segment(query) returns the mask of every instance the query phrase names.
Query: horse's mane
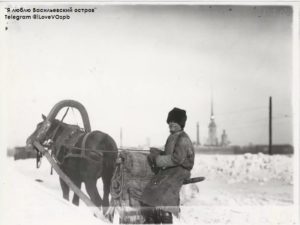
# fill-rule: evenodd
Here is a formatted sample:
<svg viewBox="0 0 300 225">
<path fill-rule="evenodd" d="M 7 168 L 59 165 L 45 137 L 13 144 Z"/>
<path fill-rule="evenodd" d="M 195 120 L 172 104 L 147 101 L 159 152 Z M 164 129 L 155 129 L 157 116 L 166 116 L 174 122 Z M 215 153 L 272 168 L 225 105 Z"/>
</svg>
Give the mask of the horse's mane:
<svg viewBox="0 0 300 225">
<path fill-rule="evenodd" d="M 54 120 L 53 121 L 54 129 L 58 126 L 60 126 L 64 128 L 67 128 L 71 130 L 83 130 L 80 126 L 72 124 L 67 124 L 69 123 L 62 122 L 56 119 Z"/>
<path fill-rule="evenodd" d="M 56 119 L 52 121 L 52 127 L 48 137 L 50 137 L 54 138 L 55 136 L 55 140 L 54 141 L 59 145 L 63 143 L 67 140 L 73 138 L 74 136 L 78 136 L 78 134 L 86 132 L 83 129 L 77 125 L 70 124 L 62 122 Z"/>
</svg>

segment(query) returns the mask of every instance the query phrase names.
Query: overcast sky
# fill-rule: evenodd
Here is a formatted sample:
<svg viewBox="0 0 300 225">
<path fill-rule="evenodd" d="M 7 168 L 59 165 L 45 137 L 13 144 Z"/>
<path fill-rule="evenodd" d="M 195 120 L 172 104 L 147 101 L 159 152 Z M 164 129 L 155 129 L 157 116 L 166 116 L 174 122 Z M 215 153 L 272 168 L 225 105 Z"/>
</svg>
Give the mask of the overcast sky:
<svg viewBox="0 0 300 225">
<path fill-rule="evenodd" d="M 3 32 L 6 39 L 5 68 L 5 89 L 7 133 L 8 146 L 24 145 L 27 138 L 41 119 L 41 113 L 48 114 L 54 104 L 63 99 L 73 99 L 82 103 L 89 113 L 92 129 L 104 131 L 112 136 L 119 146 L 120 127 L 123 129 L 123 145 L 128 146 L 145 145 L 148 137 L 152 146 L 163 145 L 168 135 L 166 120 L 168 112 L 174 107 L 186 109 L 188 118 L 185 130 L 194 142 L 196 138 L 196 123 L 200 122 L 200 139 L 202 144 L 207 140 L 211 98 L 213 94 L 215 118 L 219 139 L 224 128 L 232 144 L 240 145 L 268 143 L 268 97 L 273 96 L 274 118 L 273 143 L 292 143 L 292 12 L 292 8 L 286 7 L 258 6 L 162 6 L 139 5 L 115 6 L 98 6 L 94 14 L 72 14 L 69 21 L 8 21 L 8 30 Z M 67 121 L 80 121 L 80 117 L 70 111 Z"/>
</svg>

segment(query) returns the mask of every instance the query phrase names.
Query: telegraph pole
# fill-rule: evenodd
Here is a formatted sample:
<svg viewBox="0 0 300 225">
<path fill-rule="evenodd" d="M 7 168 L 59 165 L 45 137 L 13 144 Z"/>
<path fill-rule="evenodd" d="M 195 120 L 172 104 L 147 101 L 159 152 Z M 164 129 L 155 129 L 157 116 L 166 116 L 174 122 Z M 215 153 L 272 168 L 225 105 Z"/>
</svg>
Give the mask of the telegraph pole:
<svg viewBox="0 0 300 225">
<path fill-rule="evenodd" d="M 122 144 L 123 140 L 123 136 L 122 127 L 120 129 L 120 148 L 123 148 L 123 142 Z"/>
<path fill-rule="evenodd" d="M 269 97 L 269 155 L 272 155 L 272 97 Z"/>
<path fill-rule="evenodd" d="M 197 138 L 196 145 L 199 146 L 200 144 L 200 135 L 199 126 L 199 122 L 197 122 Z"/>
</svg>

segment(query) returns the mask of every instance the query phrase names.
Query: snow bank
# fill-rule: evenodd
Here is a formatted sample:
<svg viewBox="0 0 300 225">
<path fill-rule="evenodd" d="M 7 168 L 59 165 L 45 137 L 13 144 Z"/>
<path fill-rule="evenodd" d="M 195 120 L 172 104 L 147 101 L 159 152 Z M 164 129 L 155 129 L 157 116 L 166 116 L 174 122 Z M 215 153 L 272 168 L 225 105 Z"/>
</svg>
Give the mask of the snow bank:
<svg viewBox="0 0 300 225">
<path fill-rule="evenodd" d="M 280 225 L 292 225 L 296 224 L 298 212 L 293 200 L 293 157 L 282 155 L 246 154 L 244 155 L 197 155 L 195 161 L 195 165 L 192 171 L 192 176 L 205 176 L 206 180 L 202 182 L 194 184 L 184 185 L 180 192 L 181 204 L 181 224 L 189 224 L 205 225 L 209 224 L 220 225 L 228 224 L 233 225 L 271 225 L 275 224 Z"/>
<path fill-rule="evenodd" d="M 47 188 L 34 180 L 33 177 L 27 177 L 16 169 L 9 161 L 6 166 L 7 173 L 4 179 L 2 173 L 1 190 L 1 198 L 0 209 L 1 211 L 0 224 L 15 225 L 55 225 L 65 224 L 80 225 L 90 225 L 109 224 L 103 220 L 104 218 L 100 219 L 94 218 L 91 210 L 84 206 L 80 207 L 76 207 L 62 198 L 60 193 L 59 195 L 51 189 Z"/>
<path fill-rule="evenodd" d="M 278 155 L 271 156 L 260 154 L 255 155 L 246 154 L 244 155 L 196 155 L 195 166 L 192 172 L 192 176 L 205 176 L 206 180 L 200 183 L 184 185 L 181 191 L 181 220 L 175 220 L 175 224 L 193 224 L 202 225 L 207 224 L 266 225 L 281 224 L 290 225 L 295 224 L 295 213 L 292 194 L 293 157 Z M 40 169 L 36 169 L 34 159 L 16 161 L 8 160 L 5 166 L 6 173 L 1 175 L 0 210 L 1 214 L 0 224 L 11 225 L 54 225 L 66 224 L 79 225 L 95 225 L 108 224 L 103 220 L 95 218 L 81 201 L 80 207 L 76 207 L 63 199 L 57 175 L 50 176 L 50 165 L 45 159 Z M 97 182 L 98 189 L 102 193 L 102 182 Z M 35 182 L 39 179 L 43 182 Z"/>
<path fill-rule="evenodd" d="M 208 180 L 221 179 L 229 183 L 240 183 L 257 182 L 261 184 L 271 181 L 277 180 L 286 184 L 293 184 L 293 157 L 285 155 L 267 155 L 259 153 L 260 154 L 250 154 L 249 153 L 242 155 L 197 155 L 193 172 L 196 175 L 201 175 L 205 176 Z"/>
</svg>

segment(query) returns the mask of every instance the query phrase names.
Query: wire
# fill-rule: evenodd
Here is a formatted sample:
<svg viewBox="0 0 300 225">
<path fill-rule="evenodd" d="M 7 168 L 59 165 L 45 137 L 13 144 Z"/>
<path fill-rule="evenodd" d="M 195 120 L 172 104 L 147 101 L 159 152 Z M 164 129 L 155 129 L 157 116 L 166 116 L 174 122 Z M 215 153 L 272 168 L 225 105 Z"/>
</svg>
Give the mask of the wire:
<svg viewBox="0 0 300 225">
<path fill-rule="evenodd" d="M 236 126 L 230 127 L 232 126 L 228 126 L 225 128 L 230 128 L 230 130 L 235 129 L 240 129 L 250 127 L 261 125 L 265 125 L 269 123 L 269 119 L 267 118 L 263 119 L 254 120 L 249 122 L 248 122 L 241 126 Z M 276 118 L 272 118 L 273 122 L 285 122 L 281 120 L 284 119 L 291 119 L 291 117 L 278 117 Z M 277 121 L 280 120 L 282 121 Z"/>
<path fill-rule="evenodd" d="M 73 107 L 71 107 L 73 115 L 74 118 L 77 126 L 79 127 L 78 121 L 75 113 Z"/>
<path fill-rule="evenodd" d="M 217 116 L 221 116 L 230 114 L 234 114 L 244 112 L 249 112 L 261 110 L 266 110 L 269 108 L 267 107 L 258 107 L 254 108 L 247 108 L 239 110 L 229 112 L 221 113 L 216 113 Z"/>
<path fill-rule="evenodd" d="M 273 117 L 273 119 L 284 118 L 292 118 L 293 116 L 292 115 L 284 114 L 276 114 L 278 115 L 282 115 L 280 116 Z"/>
</svg>

